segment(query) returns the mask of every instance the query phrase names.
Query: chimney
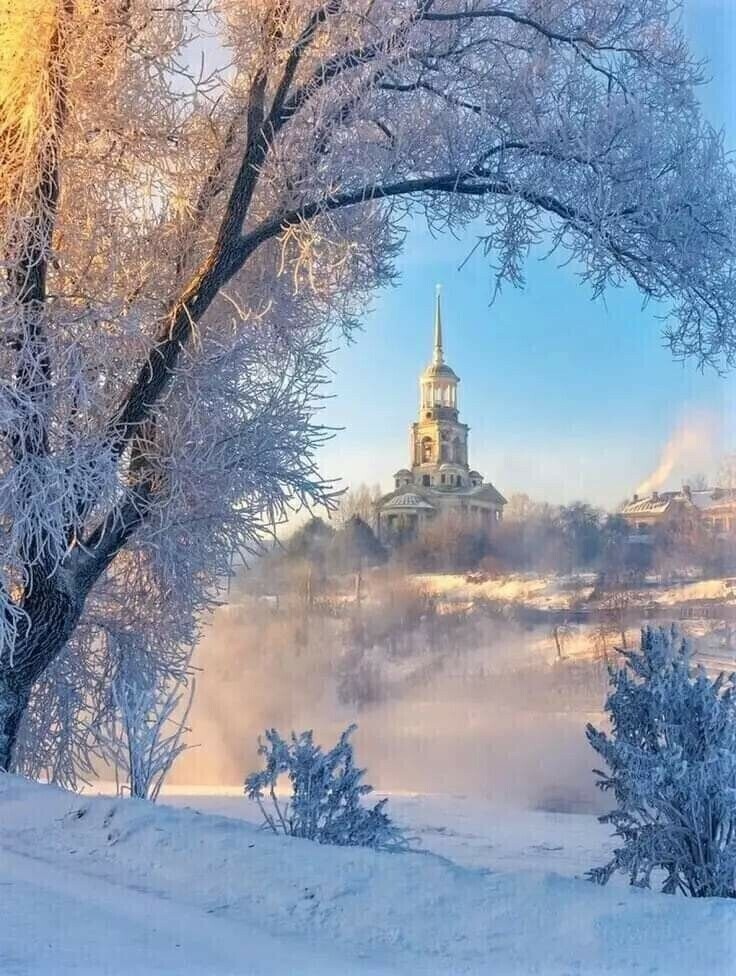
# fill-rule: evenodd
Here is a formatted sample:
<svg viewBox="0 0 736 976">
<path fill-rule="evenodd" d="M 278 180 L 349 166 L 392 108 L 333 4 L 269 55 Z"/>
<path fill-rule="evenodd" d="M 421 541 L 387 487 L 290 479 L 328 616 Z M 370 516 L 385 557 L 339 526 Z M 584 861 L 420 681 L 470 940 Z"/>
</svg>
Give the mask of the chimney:
<svg viewBox="0 0 736 976">
<path fill-rule="evenodd" d="M 658 491 L 653 491 L 651 497 L 652 501 L 655 502 L 659 501 L 659 495 Z"/>
<path fill-rule="evenodd" d="M 633 502 L 636 503 L 639 501 L 639 495 L 635 493 L 633 496 Z"/>
</svg>

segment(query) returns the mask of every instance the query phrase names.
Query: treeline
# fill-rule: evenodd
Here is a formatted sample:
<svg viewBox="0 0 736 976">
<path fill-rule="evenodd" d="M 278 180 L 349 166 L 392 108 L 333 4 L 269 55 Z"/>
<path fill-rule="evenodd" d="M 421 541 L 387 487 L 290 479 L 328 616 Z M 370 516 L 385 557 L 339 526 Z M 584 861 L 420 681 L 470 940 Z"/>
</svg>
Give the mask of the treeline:
<svg viewBox="0 0 736 976">
<path fill-rule="evenodd" d="M 423 566 L 439 571 L 463 571 L 479 569 L 492 573 L 513 571 L 569 574 L 587 571 L 618 578 L 630 574 L 654 573 L 665 577 L 686 573 L 697 575 L 722 575 L 736 571 L 734 545 L 720 537 L 701 520 L 675 522 L 651 528 L 645 538 L 638 536 L 620 515 L 609 513 L 583 502 L 560 506 L 534 502 L 524 494 L 510 498 L 503 520 L 488 533 L 476 530 L 469 525 L 433 523 L 423 535 L 409 543 L 404 557 L 410 565 Z"/>
<path fill-rule="evenodd" d="M 344 504 L 333 524 L 316 516 L 296 530 L 276 559 L 288 565 L 307 564 L 319 578 L 357 571 L 386 563 L 411 573 L 444 573 L 481 572 L 491 575 L 513 572 L 531 572 L 569 574 L 588 571 L 616 577 L 629 573 L 653 572 L 668 575 L 686 572 L 719 574 L 732 571 L 732 547 L 718 541 L 706 526 L 697 522 L 652 529 L 645 543 L 632 537 L 632 530 L 619 515 L 607 513 L 582 501 L 560 506 L 534 502 L 525 495 L 512 495 L 503 520 L 489 530 L 456 514 L 445 514 L 427 522 L 415 536 L 390 549 L 383 547 L 369 523 L 371 509 L 368 492 L 359 490 L 351 496 L 359 505 Z"/>
<path fill-rule="evenodd" d="M 413 539 L 408 541 L 393 556 L 409 569 L 419 572 L 458 572 L 481 570 L 492 574 L 496 572 L 527 571 L 568 573 L 590 569 L 622 570 L 625 565 L 626 526 L 618 516 L 610 516 L 584 503 L 560 506 L 533 503 L 526 498 L 521 505 L 512 500 L 509 514 L 489 531 L 459 516 L 449 514 L 433 520 Z"/>
<path fill-rule="evenodd" d="M 336 528 L 316 516 L 294 532 L 285 549 L 285 558 L 306 561 L 326 575 L 337 573 L 355 572 L 364 567 L 379 565 L 388 561 L 388 552 L 380 543 L 370 525 L 360 515 L 354 514 Z"/>
</svg>

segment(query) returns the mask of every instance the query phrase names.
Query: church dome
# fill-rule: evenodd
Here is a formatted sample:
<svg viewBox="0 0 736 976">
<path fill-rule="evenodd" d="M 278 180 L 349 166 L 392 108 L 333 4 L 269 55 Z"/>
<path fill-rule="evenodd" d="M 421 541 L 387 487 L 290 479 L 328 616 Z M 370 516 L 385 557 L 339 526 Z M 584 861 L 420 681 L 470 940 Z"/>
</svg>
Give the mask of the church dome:
<svg viewBox="0 0 736 976">
<path fill-rule="evenodd" d="M 405 468 L 401 468 L 395 473 L 394 478 L 407 477 L 411 477 L 411 471 Z"/>
<path fill-rule="evenodd" d="M 393 499 L 384 506 L 384 510 L 393 509 L 432 509 L 433 507 L 418 495 L 412 492 L 406 492 Z"/>
<path fill-rule="evenodd" d="M 427 366 L 422 375 L 422 379 L 446 379 L 459 383 L 459 379 L 455 372 L 444 362 L 438 363 L 434 362 Z"/>
</svg>

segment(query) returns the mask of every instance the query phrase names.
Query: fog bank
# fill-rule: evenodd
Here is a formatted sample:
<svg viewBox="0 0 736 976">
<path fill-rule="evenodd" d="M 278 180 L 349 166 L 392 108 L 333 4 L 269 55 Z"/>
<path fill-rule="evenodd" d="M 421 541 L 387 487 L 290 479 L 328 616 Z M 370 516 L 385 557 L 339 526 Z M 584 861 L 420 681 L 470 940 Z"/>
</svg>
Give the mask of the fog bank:
<svg viewBox="0 0 736 976">
<path fill-rule="evenodd" d="M 386 623 L 390 610 L 379 605 L 370 611 L 384 628 L 376 644 L 365 626 L 358 635 L 339 613 L 300 613 L 268 606 L 250 597 L 233 607 L 221 609 L 198 651 L 196 665 L 202 668 L 191 718 L 191 742 L 199 745 L 178 760 L 171 783 L 221 786 L 237 784 L 258 765 L 257 736 L 271 725 L 283 732 L 313 728 L 319 742 L 329 747 L 348 724 L 357 722 L 356 744 L 358 761 L 368 769 L 368 780 L 377 790 L 466 794 L 488 798 L 500 804 L 557 810 L 600 810 L 603 806 L 591 773 L 594 756 L 584 738 L 585 721 L 598 719 L 606 685 L 602 669 L 596 662 L 557 662 L 550 654 L 546 634 L 474 614 L 457 617 L 436 614 Z"/>
</svg>

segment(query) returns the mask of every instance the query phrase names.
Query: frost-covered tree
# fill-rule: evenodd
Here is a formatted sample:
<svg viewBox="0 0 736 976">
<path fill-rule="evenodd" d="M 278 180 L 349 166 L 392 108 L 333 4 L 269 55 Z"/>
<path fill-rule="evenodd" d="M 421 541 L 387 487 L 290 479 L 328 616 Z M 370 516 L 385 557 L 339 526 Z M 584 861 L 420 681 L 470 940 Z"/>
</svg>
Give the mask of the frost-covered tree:
<svg viewBox="0 0 736 976">
<path fill-rule="evenodd" d="M 0 768 L 9 766 L 20 727 L 52 760 L 60 723 L 85 713 L 93 719 L 65 737 L 75 751 L 68 769 L 86 762 L 87 731 L 108 698 L 101 678 L 111 672 L 109 634 L 135 627 L 164 667 L 192 642 L 230 569 L 234 551 L 250 549 L 287 506 L 325 498 L 312 453 L 324 433 L 313 421 L 332 329 L 352 327 L 372 289 L 389 281 L 410 220 L 423 217 L 434 231 L 472 226 L 499 282 L 521 283 L 527 251 L 538 242 L 564 251 L 595 293 L 627 280 L 661 304 L 672 350 L 721 367 L 734 361 L 733 174 L 719 135 L 703 120 L 695 96 L 700 73 L 684 42 L 673 0 L 93 0 L 26 0 L 0 8 L 0 334 Z"/>
<path fill-rule="evenodd" d="M 314 743 L 312 731 L 295 734 L 286 742 L 275 729 L 265 731 L 265 740 L 259 740 L 259 755 L 264 756 L 264 768 L 248 776 L 245 783 L 245 794 L 257 802 L 264 818 L 264 826 L 274 832 L 339 846 L 363 846 L 377 849 L 396 850 L 407 848 L 409 841 L 405 833 L 391 821 L 385 810 L 387 799 L 381 800 L 372 807 L 364 806 L 361 799 L 373 789 L 362 780 L 366 770 L 356 767 L 350 737 L 356 728 L 354 724 L 343 732 L 337 744 L 327 752 Z M 276 790 L 281 779 L 288 779 L 291 791 L 288 798 L 280 800 Z"/>
<path fill-rule="evenodd" d="M 632 884 L 649 888 L 653 880 L 667 893 L 681 892 L 694 897 L 736 897 L 736 675 L 710 679 L 702 669 L 692 667 L 692 646 L 674 629 L 647 629 L 642 632 L 640 649 L 624 652 L 625 667 L 611 671 L 612 690 L 606 702 L 610 733 L 587 726 L 588 740 L 609 767 L 607 772 L 598 771 L 600 788 L 614 794 L 616 807 L 600 821 L 613 825 L 621 844 L 608 864 L 591 872 L 592 879 L 605 884 L 616 870 L 627 874 Z"/>
<path fill-rule="evenodd" d="M 185 669 L 179 672 L 171 668 L 162 671 L 157 660 L 147 653 L 147 649 L 129 641 L 120 655 L 110 688 L 111 702 L 107 724 L 99 733 L 103 759 L 114 768 L 118 794 L 156 801 L 162 787 L 176 760 L 188 747 L 185 736 L 196 684 L 186 662 Z"/>
<path fill-rule="evenodd" d="M 357 517 L 370 526 L 375 522 L 375 505 L 384 494 L 379 483 L 371 484 L 361 483 L 349 489 L 340 496 L 335 513 L 335 519 L 339 526 L 344 526 L 353 518 Z"/>
</svg>

